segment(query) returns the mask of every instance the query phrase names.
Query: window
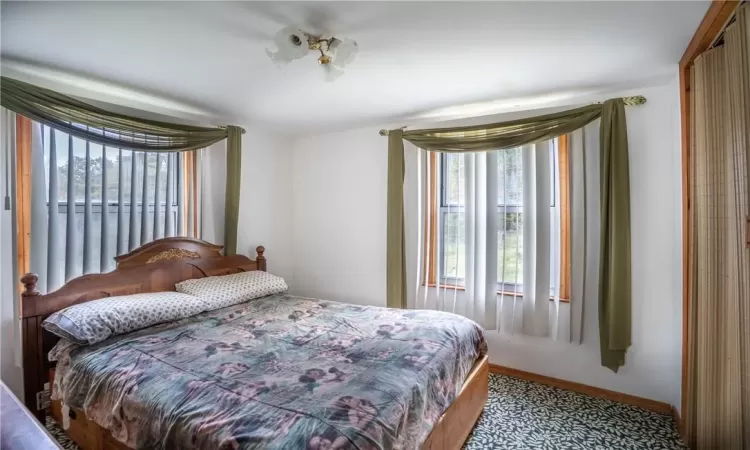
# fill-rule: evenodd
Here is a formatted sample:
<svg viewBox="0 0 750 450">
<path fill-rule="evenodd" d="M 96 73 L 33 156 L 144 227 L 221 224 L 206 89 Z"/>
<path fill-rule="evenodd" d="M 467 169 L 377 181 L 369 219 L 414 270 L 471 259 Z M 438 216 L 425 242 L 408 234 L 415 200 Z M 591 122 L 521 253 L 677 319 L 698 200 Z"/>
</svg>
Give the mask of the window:
<svg viewBox="0 0 750 450">
<path fill-rule="evenodd" d="M 22 192 L 17 204 L 31 205 L 18 213 L 27 215 L 23 221 L 25 233 L 34 237 L 28 243 L 19 247 L 19 267 L 39 273 L 41 288 L 51 291 L 70 279 L 86 273 L 110 271 L 114 268 L 114 257 L 128 252 L 148 242 L 162 237 L 185 235 L 196 236 L 195 156 L 192 151 L 184 154 L 142 152 L 103 147 L 17 115 L 16 153 L 19 173 L 29 172 L 28 176 L 17 177 L 17 192 Z"/>
<path fill-rule="evenodd" d="M 464 286 L 466 265 L 465 256 L 465 187 L 462 179 L 464 172 L 464 156 L 456 153 L 429 153 L 428 178 L 431 185 L 428 189 L 436 194 L 430 196 L 434 203 L 426 217 L 426 227 L 425 239 L 432 239 L 423 246 L 426 252 L 425 260 L 434 261 L 438 256 L 440 263 L 436 265 L 425 265 L 426 283 L 431 286 L 439 285 L 460 288 Z M 513 295 L 523 294 L 524 222 L 522 149 L 514 148 L 497 152 L 498 177 L 497 198 L 497 270 L 497 291 Z M 560 221 L 552 221 L 552 234 L 559 233 L 559 247 L 553 252 L 558 258 L 552 258 L 550 280 L 555 280 L 558 270 L 560 278 L 560 297 L 564 300 L 569 298 L 569 219 L 568 162 L 568 141 L 565 135 L 554 142 L 550 149 L 551 173 L 551 212 L 559 213 Z M 553 285 L 549 295 L 555 295 Z"/>
</svg>

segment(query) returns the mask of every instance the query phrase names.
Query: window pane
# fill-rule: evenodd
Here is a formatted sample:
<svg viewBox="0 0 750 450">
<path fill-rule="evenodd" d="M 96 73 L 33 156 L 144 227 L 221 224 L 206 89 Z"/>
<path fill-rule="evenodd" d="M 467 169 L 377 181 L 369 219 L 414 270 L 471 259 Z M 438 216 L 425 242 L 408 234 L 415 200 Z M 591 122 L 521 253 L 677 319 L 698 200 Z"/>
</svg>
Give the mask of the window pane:
<svg viewBox="0 0 750 450">
<path fill-rule="evenodd" d="M 498 152 L 498 181 L 497 192 L 498 198 L 497 219 L 498 265 L 497 272 L 498 290 L 523 293 L 523 179 L 522 148 L 514 148 Z M 440 263 L 442 273 L 438 274 L 443 283 L 464 285 L 466 265 L 465 259 L 464 214 L 464 155 L 442 154 L 441 175 L 442 202 L 440 206 Z M 558 170 L 557 141 L 551 145 L 551 193 L 554 212 Z M 552 243 L 559 230 L 555 229 L 556 223 L 553 217 L 551 223 Z M 552 260 L 550 270 L 555 271 L 560 269 Z M 550 282 L 554 283 L 556 273 L 551 273 Z"/>
<path fill-rule="evenodd" d="M 457 212 L 445 212 L 442 214 L 443 220 L 442 226 L 443 242 L 442 248 L 443 260 L 442 268 L 443 273 L 441 278 L 463 279 L 465 276 L 465 239 L 464 215 Z"/>
<path fill-rule="evenodd" d="M 156 171 L 156 159 L 157 155 L 154 153 L 145 153 L 142 157 L 146 156 L 148 168 L 148 178 L 147 182 L 148 184 L 147 193 L 148 201 L 151 205 L 155 200 L 155 193 Z"/>
<path fill-rule="evenodd" d="M 455 154 L 444 154 L 444 161 L 445 167 L 444 172 L 445 176 L 444 185 L 445 192 L 443 202 L 452 205 L 465 204 L 465 183 L 463 183 L 464 175 L 464 159 L 463 155 Z"/>
<path fill-rule="evenodd" d="M 498 281 L 504 283 L 506 289 L 514 285 L 518 285 L 514 290 L 518 292 L 522 292 L 523 275 L 523 212 L 511 212 L 505 213 L 499 212 L 498 217 Z"/>
<path fill-rule="evenodd" d="M 159 155 L 159 166 L 155 168 L 155 172 L 159 172 L 159 185 L 155 189 L 159 194 L 159 201 L 160 205 L 165 205 L 166 200 L 167 186 L 166 180 L 167 176 L 167 162 L 169 155 L 167 154 Z M 161 221 L 162 227 L 164 223 L 163 216 Z"/>
<path fill-rule="evenodd" d="M 132 165 L 134 162 L 133 158 L 134 152 L 127 150 L 122 150 L 122 161 L 119 163 L 123 165 L 123 179 L 121 187 L 124 197 L 124 201 L 127 205 L 130 201 L 131 186 L 134 181 L 132 179 Z M 115 191 L 117 196 L 120 194 Z M 137 179 L 136 177 L 135 183 L 137 183 Z M 137 160 L 135 162 L 137 165 Z"/>
<path fill-rule="evenodd" d="M 107 191 L 108 201 L 110 204 L 117 203 L 118 199 L 119 168 L 119 153 L 117 148 L 106 147 L 106 154 L 107 176 Z"/>
<path fill-rule="evenodd" d="M 515 148 L 511 149 L 498 151 L 498 205 L 522 205 L 523 201 L 523 183 L 522 160 L 521 148 Z"/>
<path fill-rule="evenodd" d="M 102 145 L 93 143 L 90 143 L 89 149 L 91 161 L 90 173 L 91 187 L 91 197 L 92 203 L 100 203 L 102 199 L 102 162 Z M 107 175 L 110 175 L 109 166 Z"/>
<path fill-rule="evenodd" d="M 69 157 L 68 153 L 70 140 L 67 134 L 54 130 L 58 177 L 58 201 L 62 203 L 67 202 L 67 192 Z M 85 201 L 86 153 L 86 141 L 75 137 L 71 140 L 73 144 L 73 160 L 74 194 L 76 203 Z M 102 145 L 91 143 L 89 147 L 91 161 L 90 174 L 92 202 L 101 202 Z M 50 144 L 50 128 L 45 126 L 44 141 L 45 163 L 45 181 L 49 181 L 48 175 Z"/>
<path fill-rule="evenodd" d="M 67 202 L 67 191 L 68 144 L 68 137 L 65 133 L 55 130 L 54 131 L 56 144 L 55 145 L 58 176 L 58 200 L 61 202 Z M 45 141 L 45 145 L 48 145 L 49 141 Z"/>
<path fill-rule="evenodd" d="M 84 202 L 85 186 L 85 172 L 86 168 L 85 149 L 85 141 L 78 138 L 72 138 L 73 150 L 73 157 L 74 197 L 76 202 Z M 64 170 L 68 171 L 68 165 L 67 154 L 66 156 L 64 166 Z M 68 139 L 66 139 L 66 144 L 69 144 Z"/>
</svg>

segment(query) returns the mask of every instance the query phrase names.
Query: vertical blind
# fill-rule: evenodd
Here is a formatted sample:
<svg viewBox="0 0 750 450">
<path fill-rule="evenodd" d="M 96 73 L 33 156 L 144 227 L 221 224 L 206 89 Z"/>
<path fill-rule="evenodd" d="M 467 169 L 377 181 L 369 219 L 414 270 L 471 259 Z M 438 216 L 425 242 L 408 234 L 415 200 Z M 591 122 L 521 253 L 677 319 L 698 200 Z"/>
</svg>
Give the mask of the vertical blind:
<svg viewBox="0 0 750 450">
<path fill-rule="evenodd" d="M 82 139 L 34 122 L 32 129 L 31 149 L 33 165 L 31 179 L 32 188 L 31 227 L 34 238 L 31 243 L 31 270 L 40 275 L 39 288 L 47 293 L 56 289 L 69 280 L 84 274 L 114 270 L 114 257 L 128 252 L 146 243 L 159 238 L 185 234 L 185 228 L 194 229 L 192 214 L 183 220 L 185 212 L 183 155 L 179 153 L 152 153 L 111 148 Z"/>
</svg>

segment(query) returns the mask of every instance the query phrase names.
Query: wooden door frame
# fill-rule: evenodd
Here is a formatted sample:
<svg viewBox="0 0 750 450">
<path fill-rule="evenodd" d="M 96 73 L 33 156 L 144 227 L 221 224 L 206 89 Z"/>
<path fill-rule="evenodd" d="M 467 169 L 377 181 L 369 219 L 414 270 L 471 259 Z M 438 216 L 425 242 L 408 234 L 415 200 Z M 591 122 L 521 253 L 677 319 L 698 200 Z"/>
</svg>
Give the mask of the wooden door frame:
<svg viewBox="0 0 750 450">
<path fill-rule="evenodd" d="M 691 128 L 690 105 L 691 97 L 691 85 L 690 70 L 696 58 L 702 53 L 709 49 L 715 38 L 719 35 L 738 6 L 741 1 L 714 0 L 711 4 L 685 51 L 680 61 L 679 67 L 680 89 L 680 104 L 682 147 L 682 200 L 683 264 L 683 306 L 682 329 L 682 363 L 681 414 L 683 418 L 687 413 L 688 405 L 686 401 L 688 395 L 687 388 L 688 368 L 687 361 L 688 355 L 689 321 L 689 288 L 690 284 L 689 261 L 690 251 L 689 220 L 691 204 L 690 189 L 690 149 L 692 144 L 690 140 Z M 682 435 L 685 436 L 684 420 L 680 422 L 679 427 Z"/>
</svg>

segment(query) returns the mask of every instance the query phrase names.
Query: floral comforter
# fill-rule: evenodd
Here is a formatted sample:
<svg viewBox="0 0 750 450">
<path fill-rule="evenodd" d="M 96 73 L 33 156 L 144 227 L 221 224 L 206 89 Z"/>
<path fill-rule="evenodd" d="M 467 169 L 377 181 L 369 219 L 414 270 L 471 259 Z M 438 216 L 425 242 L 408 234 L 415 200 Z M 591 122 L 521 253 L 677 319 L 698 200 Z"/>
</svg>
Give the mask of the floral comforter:
<svg viewBox="0 0 750 450">
<path fill-rule="evenodd" d="M 116 438 L 134 448 L 207 449 L 242 449 L 253 448 L 330 450 L 341 449 L 418 449 L 446 408 L 452 403 L 476 359 L 487 351 L 481 328 L 472 321 L 456 315 L 433 311 L 398 310 L 338 303 L 279 294 L 131 333 L 86 347 L 59 344 L 49 356 L 58 360 L 54 395 L 66 405 L 84 410 L 88 418 L 109 429 Z"/>
</svg>

